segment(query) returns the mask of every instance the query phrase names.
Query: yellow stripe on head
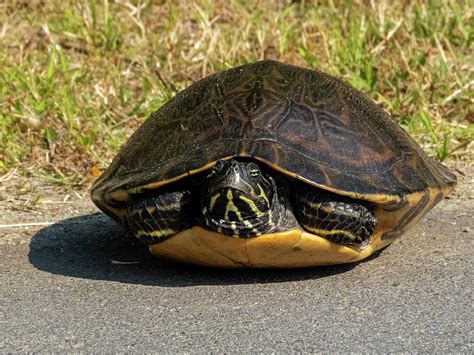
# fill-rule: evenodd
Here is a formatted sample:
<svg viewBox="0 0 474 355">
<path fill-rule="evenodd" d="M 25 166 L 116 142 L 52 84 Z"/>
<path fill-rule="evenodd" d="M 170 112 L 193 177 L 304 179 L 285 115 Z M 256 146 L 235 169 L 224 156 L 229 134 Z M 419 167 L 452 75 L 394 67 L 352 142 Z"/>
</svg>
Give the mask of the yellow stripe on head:
<svg viewBox="0 0 474 355">
<path fill-rule="evenodd" d="M 209 207 L 209 211 L 211 211 L 211 213 L 217 200 L 221 195 L 220 193 L 217 193 L 211 197 Z"/>
<path fill-rule="evenodd" d="M 260 211 L 254 202 L 254 201 L 247 197 L 243 195 L 240 195 L 239 198 L 245 202 L 255 214 L 259 218 L 263 216 L 264 212 Z"/>
<path fill-rule="evenodd" d="M 228 199 L 225 212 L 224 219 L 227 220 L 229 219 L 229 212 L 234 212 L 239 220 L 239 221 L 243 221 L 240 211 L 235 204 L 234 205 L 233 198 L 232 190 L 233 189 L 229 188 L 226 195 L 227 199 Z"/>
</svg>

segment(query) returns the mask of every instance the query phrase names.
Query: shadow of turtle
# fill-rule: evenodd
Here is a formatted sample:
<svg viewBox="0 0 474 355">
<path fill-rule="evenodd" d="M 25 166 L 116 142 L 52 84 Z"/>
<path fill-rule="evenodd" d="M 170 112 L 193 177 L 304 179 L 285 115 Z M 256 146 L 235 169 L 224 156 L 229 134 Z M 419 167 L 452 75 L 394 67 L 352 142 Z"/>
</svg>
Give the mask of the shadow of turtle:
<svg viewBox="0 0 474 355">
<path fill-rule="evenodd" d="M 30 244 L 29 259 L 30 263 L 39 270 L 66 276 L 86 279 L 115 281 L 125 283 L 151 285 L 170 287 L 184 287 L 196 285 L 219 285 L 265 283 L 277 283 L 310 279 L 316 279 L 346 272 L 354 268 L 358 263 L 299 269 L 216 269 L 173 263 L 153 257 L 149 253 L 147 247 L 125 234 L 121 227 L 106 216 L 100 213 L 71 218 L 61 221 L 39 231 L 32 239 Z"/>
</svg>

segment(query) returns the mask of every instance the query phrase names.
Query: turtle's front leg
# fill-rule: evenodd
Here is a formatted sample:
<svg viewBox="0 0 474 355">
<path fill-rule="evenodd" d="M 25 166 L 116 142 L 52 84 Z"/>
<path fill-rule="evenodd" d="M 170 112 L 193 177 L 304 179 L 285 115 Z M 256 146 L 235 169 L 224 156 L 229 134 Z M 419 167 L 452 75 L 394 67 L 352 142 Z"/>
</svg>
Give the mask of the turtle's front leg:
<svg viewBox="0 0 474 355">
<path fill-rule="evenodd" d="M 129 202 L 126 211 L 126 215 L 124 221 L 125 228 L 133 235 L 145 243 L 151 245 L 161 242 L 180 232 L 192 226 L 194 221 L 191 195 L 191 191 L 173 191 L 157 194 L 145 195 Z"/>
<path fill-rule="evenodd" d="M 362 246 L 370 239 L 377 222 L 373 208 L 368 202 L 360 200 L 356 200 L 316 188 L 309 187 L 301 189 L 294 194 L 294 208 L 299 223 L 309 232 L 327 239 L 337 244 Z"/>
</svg>

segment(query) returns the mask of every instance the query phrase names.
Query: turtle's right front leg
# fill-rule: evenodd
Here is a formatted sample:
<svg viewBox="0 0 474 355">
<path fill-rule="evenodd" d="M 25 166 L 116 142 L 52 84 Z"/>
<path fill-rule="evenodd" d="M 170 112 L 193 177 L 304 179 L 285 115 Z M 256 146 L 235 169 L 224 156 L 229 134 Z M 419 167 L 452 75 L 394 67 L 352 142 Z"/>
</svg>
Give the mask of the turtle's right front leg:
<svg viewBox="0 0 474 355">
<path fill-rule="evenodd" d="M 194 220 L 193 215 L 193 209 L 191 195 L 191 191 L 173 191 L 157 194 L 145 195 L 135 200 L 132 199 L 127 206 L 124 224 L 126 230 L 143 242 L 149 245 L 156 244 L 169 238 L 183 230 L 191 227 Z"/>
</svg>

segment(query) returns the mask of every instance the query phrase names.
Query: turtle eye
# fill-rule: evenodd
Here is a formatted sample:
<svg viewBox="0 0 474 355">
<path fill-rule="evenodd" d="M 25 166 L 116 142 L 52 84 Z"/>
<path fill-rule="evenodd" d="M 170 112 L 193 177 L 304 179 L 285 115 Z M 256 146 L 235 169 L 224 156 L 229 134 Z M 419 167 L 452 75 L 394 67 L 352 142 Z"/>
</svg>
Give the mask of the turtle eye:
<svg viewBox="0 0 474 355">
<path fill-rule="evenodd" d="M 250 176 L 254 177 L 258 177 L 260 176 L 260 172 L 259 169 L 251 169 L 249 173 L 250 175 Z"/>
<path fill-rule="evenodd" d="M 208 176 L 212 176 L 216 174 L 219 170 L 219 167 L 216 165 L 214 165 L 211 171 Z"/>
<path fill-rule="evenodd" d="M 252 177 L 259 177 L 260 175 L 260 171 L 259 167 L 255 164 L 251 163 L 253 164 L 249 164 L 248 169 L 249 175 Z"/>
<path fill-rule="evenodd" d="M 210 173 L 209 173 L 208 177 L 212 176 L 216 174 L 221 170 L 223 164 L 224 163 L 220 160 L 219 159 L 213 167 Z"/>
</svg>

